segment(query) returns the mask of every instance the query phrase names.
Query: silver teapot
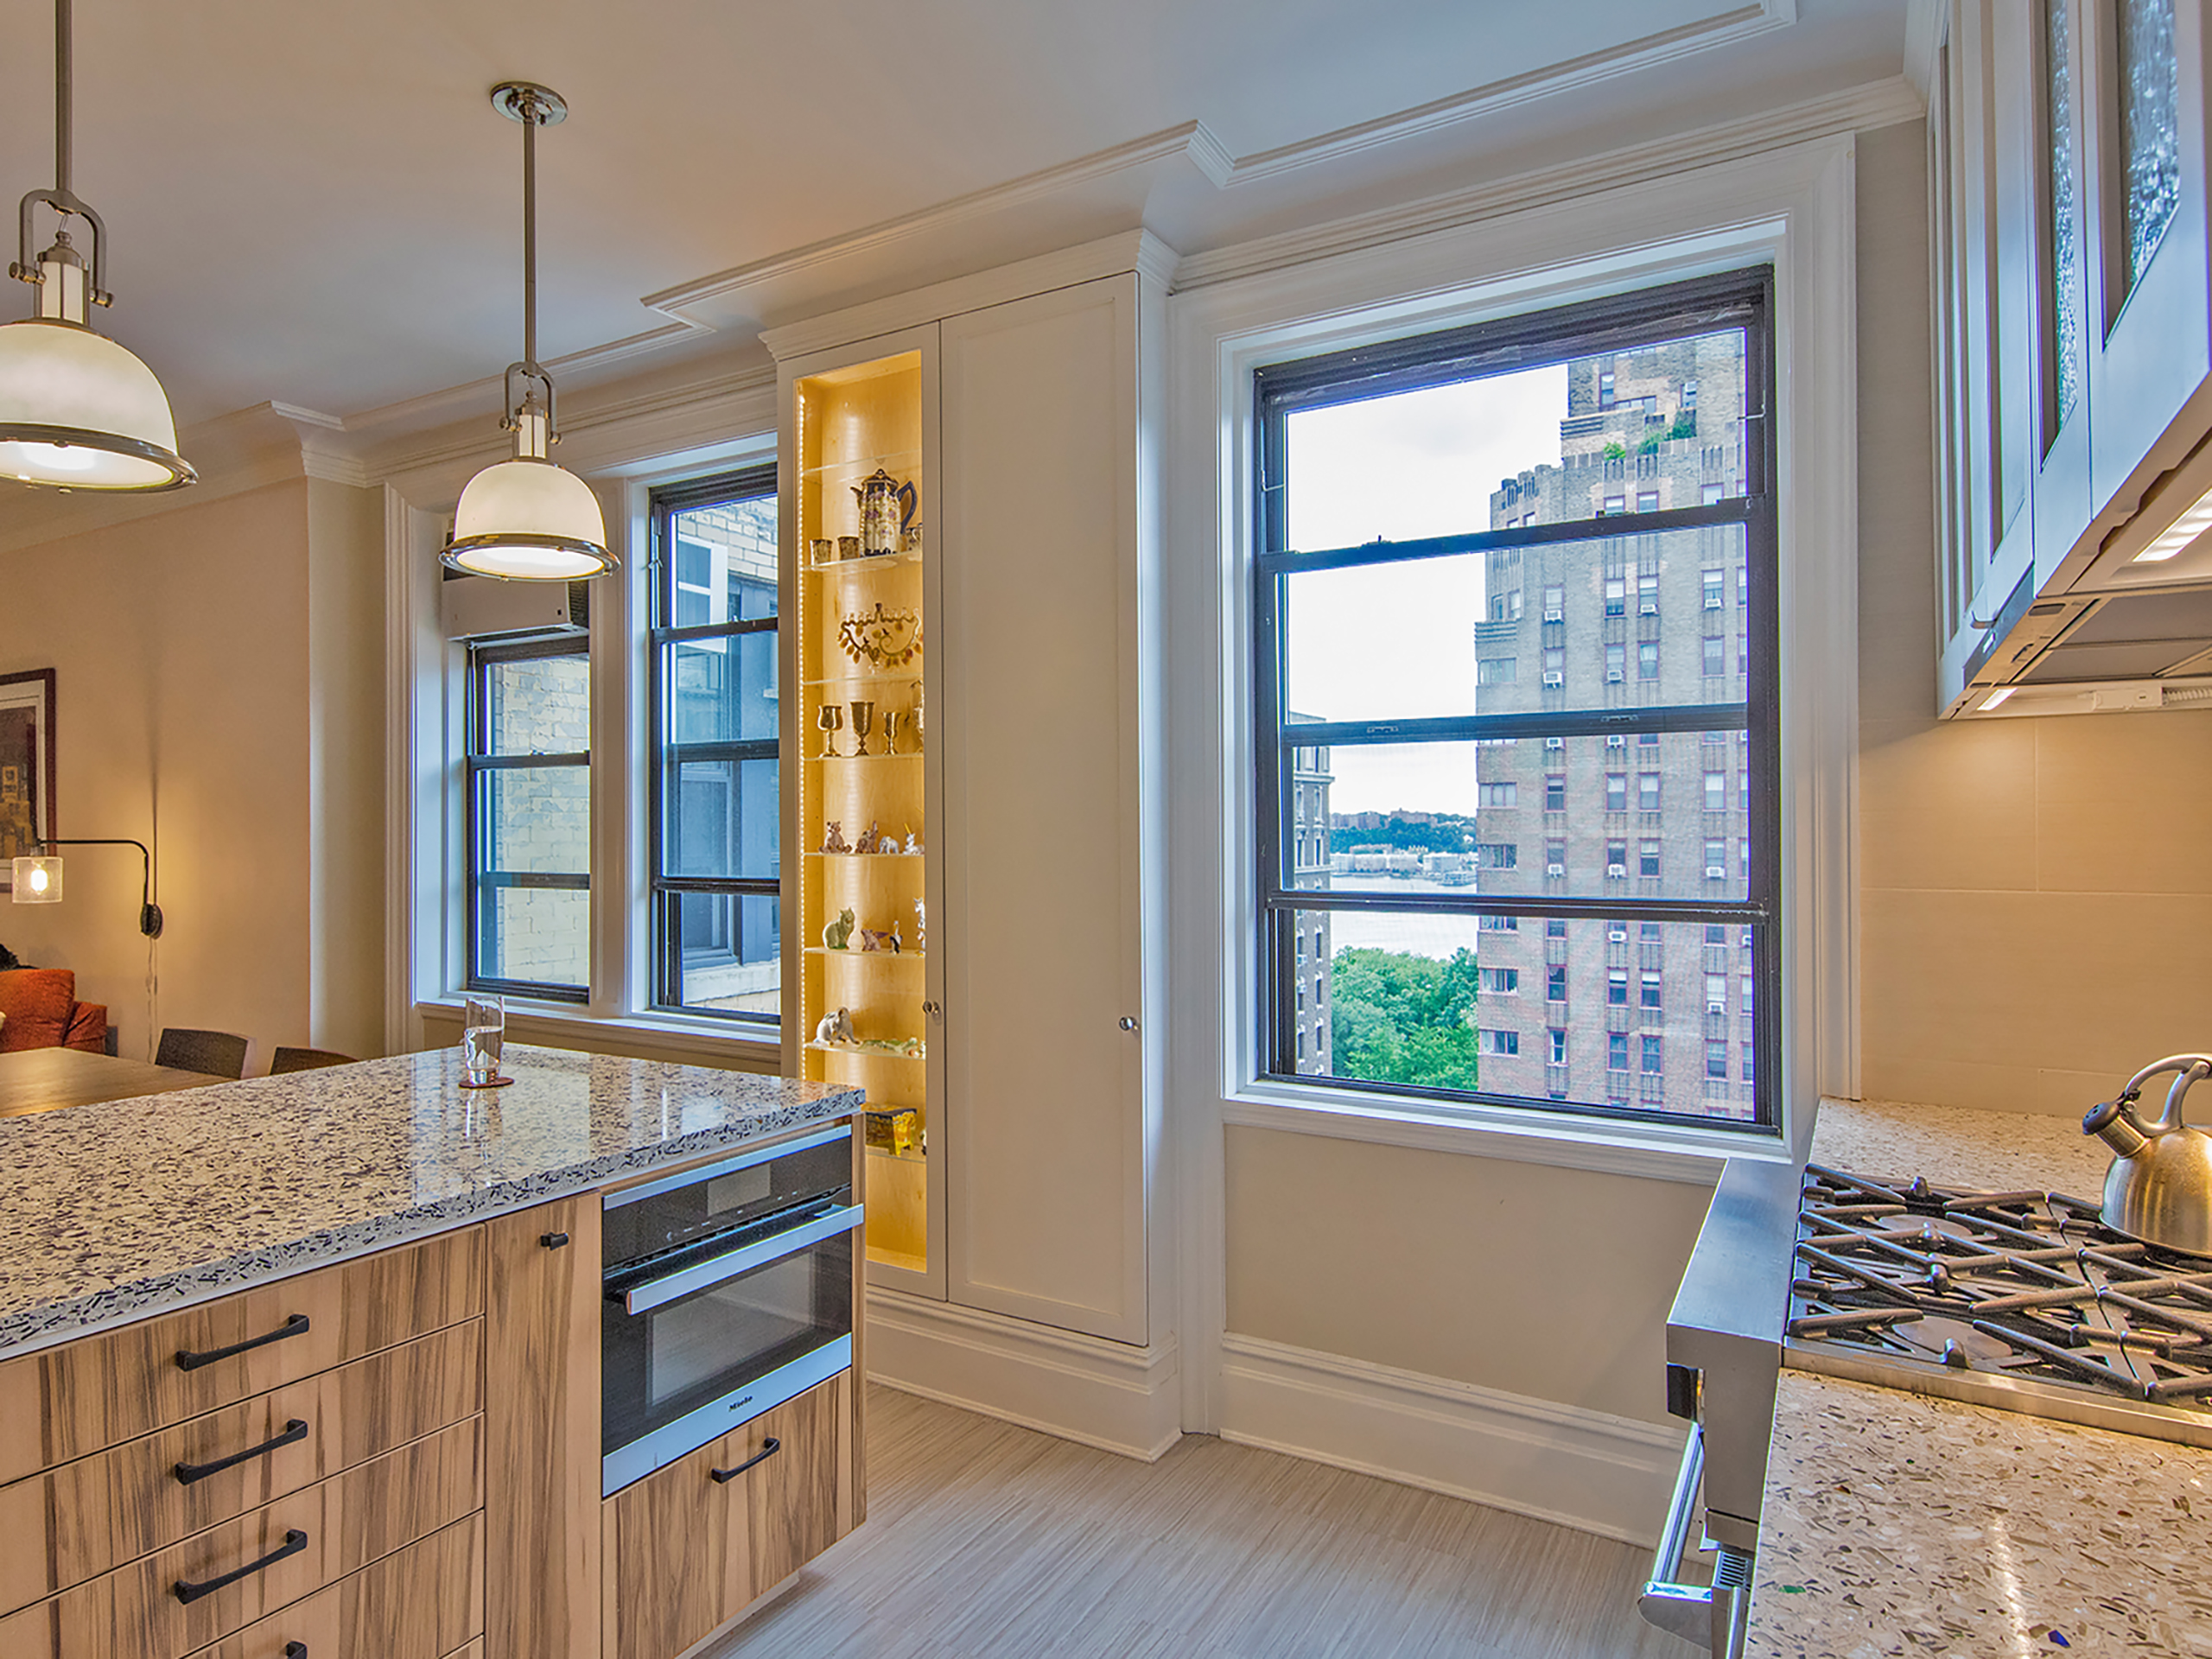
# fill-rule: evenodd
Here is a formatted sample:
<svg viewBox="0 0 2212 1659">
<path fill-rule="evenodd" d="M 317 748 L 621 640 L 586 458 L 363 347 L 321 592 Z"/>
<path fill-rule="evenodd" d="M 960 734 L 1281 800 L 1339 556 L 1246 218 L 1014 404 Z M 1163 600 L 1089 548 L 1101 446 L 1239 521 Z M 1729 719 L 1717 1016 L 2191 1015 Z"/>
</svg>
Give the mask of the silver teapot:
<svg viewBox="0 0 2212 1659">
<path fill-rule="evenodd" d="M 912 482 L 901 483 L 880 467 L 858 485 L 851 486 L 858 507 L 861 555 L 867 556 L 899 551 L 901 546 L 903 532 L 912 518 L 918 501 Z"/>
<path fill-rule="evenodd" d="M 2183 1101 L 2192 1083 L 2212 1075 L 2212 1055 L 2179 1054 L 2158 1060 L 2135 1075 L 2115 1098 L 2094 1107 L 2083 1118 L 2083 1133 L 2101 1138 L 2116 1154 L 2105 1179 L 2102 1217 L 2107 1225 L 2146 1243 L 2198 1256 L 2212 1256 L 2212 1135 L 2183 1123 Z M 2133 1111 L 2145 1083 L 2165 1072 L 2176 1073 L 2161 1116 L 2147 1128 Z"/>
</svg>

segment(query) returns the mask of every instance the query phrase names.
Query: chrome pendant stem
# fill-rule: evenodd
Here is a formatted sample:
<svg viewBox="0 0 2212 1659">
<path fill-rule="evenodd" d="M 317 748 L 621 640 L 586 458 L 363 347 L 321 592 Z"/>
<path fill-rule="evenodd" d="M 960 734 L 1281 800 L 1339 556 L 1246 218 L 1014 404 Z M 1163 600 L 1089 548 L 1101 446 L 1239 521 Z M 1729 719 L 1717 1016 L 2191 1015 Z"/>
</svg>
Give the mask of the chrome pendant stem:
<svg viewBox="0 0 2212 1659">
<path fill-rule="evenodd" d="M 524 362 L 533 373 L 538 372 L 536 353 L 537 317 L 536 137 L 541 118 L 535 99 L 525 99 L 523 124 L 524 134 Z"/>
<path fill-rule="evenodd" d="M 73 104 L 73 0 L 55 0 L 56 62 L 55 72 L 56 193 L 65 197 L 72 194 Z"/>
</svg>

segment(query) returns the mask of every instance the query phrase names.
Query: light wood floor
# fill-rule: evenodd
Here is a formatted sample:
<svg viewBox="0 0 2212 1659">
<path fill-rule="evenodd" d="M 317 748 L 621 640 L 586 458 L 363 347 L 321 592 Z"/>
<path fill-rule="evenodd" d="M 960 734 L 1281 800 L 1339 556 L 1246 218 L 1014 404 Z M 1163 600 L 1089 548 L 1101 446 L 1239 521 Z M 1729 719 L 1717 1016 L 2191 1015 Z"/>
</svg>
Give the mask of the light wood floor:
<svg viewBox="0 0 2212 1659">
<path fill-rule="evenodd" d="M 1482 1656 L 1484 1659 L 1691 1659 L 1696 1650 L 1643 1624 L 1634 1610 L 1649 1554 L 1586 1534 L 1285 1456 L 1191 1436 L 1151 1466 L 878 1387 L 868 1398 L 869 1520 L 701 1659 L 934 1659 L 947 1656 L 1206 1656 L 1210 1659 L 1288 1659 L 1292 1656 Z"/>
</svg>

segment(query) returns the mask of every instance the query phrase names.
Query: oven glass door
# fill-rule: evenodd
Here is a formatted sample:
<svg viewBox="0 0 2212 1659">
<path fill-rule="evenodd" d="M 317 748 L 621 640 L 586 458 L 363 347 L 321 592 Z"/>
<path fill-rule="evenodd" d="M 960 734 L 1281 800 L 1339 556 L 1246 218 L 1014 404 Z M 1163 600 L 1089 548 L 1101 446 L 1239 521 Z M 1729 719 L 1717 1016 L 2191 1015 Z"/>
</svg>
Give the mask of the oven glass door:
<svg viewBox="0 0 2212 1659">
<path fill-rule="evenodd" d="M 844 1369 L 851 1363 L 853 1232 L 846 1226 L 739 1273 L 663 1300 L 651 1282 L 630 1297 L 654 1304 L 630 1313 L 622 1290 L 611 1287 L 603 1304 L 603 1442 L 605 1490 L 610 1493 Z"/>
</svg>

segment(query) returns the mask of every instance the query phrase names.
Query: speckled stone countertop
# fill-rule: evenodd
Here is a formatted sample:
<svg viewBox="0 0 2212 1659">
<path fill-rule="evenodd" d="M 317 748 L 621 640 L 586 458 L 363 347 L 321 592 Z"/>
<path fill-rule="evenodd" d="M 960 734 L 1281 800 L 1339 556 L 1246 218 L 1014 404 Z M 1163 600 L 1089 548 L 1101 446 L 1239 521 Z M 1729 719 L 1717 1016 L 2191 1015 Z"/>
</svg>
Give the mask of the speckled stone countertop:
<svg viewBox="0 0 2212 1659">
<path fill-rule="evenodd" d="M 1780 1381 L 1764 1498 L 1747 1653 L 1754 1659 L 1981 1659 L 2063 1653 L 2212 1657 L 2212 1452 L 1785 1369 Z M 1823 1102 L 1811 1147 L 1812 1160 L 1864 1175 L 1997 1190 L 2042 1187 L 2094 1198 L 2110 1155 L 2069 1120 L 1961 1109 Z"/>
<path fill-rule="evenodd" d="M 461 1089 L 459 1053 L 450 1049 L 0 1120 L 0 1358 L 543 1201 L 859 1109 L 861 1090 L 776 1077 L 510 1045 L 502 1064 L 513 1085 L 484 1091 Z"/>
</svg>

